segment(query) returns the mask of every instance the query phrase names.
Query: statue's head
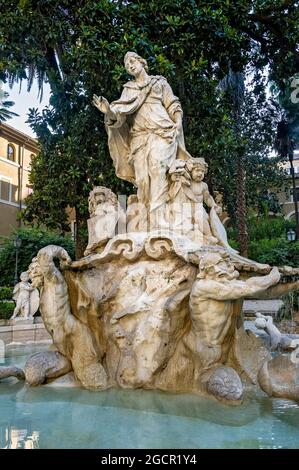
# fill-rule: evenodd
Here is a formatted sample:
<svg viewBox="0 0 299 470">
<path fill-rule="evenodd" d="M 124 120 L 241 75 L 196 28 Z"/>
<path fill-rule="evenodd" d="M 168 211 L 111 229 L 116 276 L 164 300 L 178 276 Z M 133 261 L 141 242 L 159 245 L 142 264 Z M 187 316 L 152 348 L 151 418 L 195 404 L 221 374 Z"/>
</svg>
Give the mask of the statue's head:
<svg viewBox="0 0 299 470">
<path fill-rule="evenodd" d="M 187 161 L 186 165 L 189 172 L 193 181 L 198 182 L 202 181 L 204 178 L 208 170 L 208 165 L 206 162 L 204 158 L 192 158 Z"/>
<path fill-rule="evenodd" d="M 144 69 L 148 72 L 148 68 L 147 61 L 137 54 L 137 53 L 129 51 L 125 55 L 124 60 L 124 64 L 126 69 L 129 74 L 135 77 L 139 75 L 142 69 Z"/>
<path fill-rule="evenodd" d="M 97 186 L 90 192 L 88 201 L 89 207 L 89 212 L 91 217 L 93 216 L 97 207 L 102 204 L 108 203 L 116 207 L 118 206 L 118 201 L 116 195 L 108 188 L 101 186 Z"/>
<path fill-rule="evenodd" d="M 29 265 L 28 272 L 32 285 L 32 287 L 38 288 L 42 287 L 44 279 L 43 276 L 42 272 L 39 265 L 37 257 L 35 257 L 34 259 L 33 257 L 31 264 Z"/>
<path fill-rule="evenodd" d="M 20 280 L 23 282 L 28 282 L 29 280 L 29 275 L 27 271 L 23 272 L 20 275 Z"/>
<path fill-rule="evenodd" d="M 198 279 L 211 279 L 217 281 L 227 280 L 231 280 L 235 279 L 239 277 L 239 273 L 235 269 L 230 257 L 227 253 L 216 253 L 211 252 L 209 253 L 205 253 L 200 259 L 199 266 L 199 270 Z"/>
</svg>

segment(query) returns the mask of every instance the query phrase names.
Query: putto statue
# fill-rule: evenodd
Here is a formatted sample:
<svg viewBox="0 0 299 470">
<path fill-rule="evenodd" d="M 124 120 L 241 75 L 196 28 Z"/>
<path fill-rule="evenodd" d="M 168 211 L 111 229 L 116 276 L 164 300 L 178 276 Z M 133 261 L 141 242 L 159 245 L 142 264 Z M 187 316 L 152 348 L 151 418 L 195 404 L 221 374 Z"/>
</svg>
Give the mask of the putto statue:
<svg viewBox="0 0 299 470">
<path fill-rule="evenodd" d="M 11 320 L 17 319 L 22 320 L 28 320 L 33 318 L 39 307 L 39 293 L 37 289 L 30 284 L 30 278 L 27 270 L 26 272 L 21 273 L 20 278 L 21 282 L 15 285 L 13 292 L 13 300 L 15 300 L 16 304 Z"/>
<path fill-rule="evenodd" d="M 70 373 L 78 386 L 100 391 L 110 387 L 156 389 L 174 392 L 192 392 L 211 396 L 226 403 L 239 404 L 247 390 L 258 385 L 270 395 L 296 398 L 299 392 L 296 383 L 299 366 L 292 355 L 287 358 L 288 373 L 281 377 L 281 364 L 286 364 L 285 359 L 271 359 L 271 351 L 265 347 L 260 339 L 245 332 L 242 317 L 242 306 L 244 298 L 273 298 L 299 288 L 299 269 L 288 267 L 273 267 L 242 257 L 229 245 L 225 229 L 219 217 L 221 212 L 204 179 L 209 166 L 203 158 L 194 158 L 185 150 L 181 104 L 164 77 L 148 75 L 147 61 L 134 52 L 128 52 L 123 59 L 126 69 L 133 79 L 125 84 L 120 99 L 109 104 L 105 98 L 94 96 L 93 104 L 104 114 L 110 153 L 118 176 L 135 184 L 138 193 L 130 196 L 125 204 L 107 187 L 95 187 L 89 197 L 88 244 L 84 258 L 72 262 L 63 248 L 52 246 L 44 247 L 30 265 L 29 274 L 33 286 L 41 290 L 41 315 L 57 349 L 30 356 L 25 367 L 25 378 L 30 385 L 37 385 Z M 10 373 L 2 369 L 2 377 Z"/>
</svg>

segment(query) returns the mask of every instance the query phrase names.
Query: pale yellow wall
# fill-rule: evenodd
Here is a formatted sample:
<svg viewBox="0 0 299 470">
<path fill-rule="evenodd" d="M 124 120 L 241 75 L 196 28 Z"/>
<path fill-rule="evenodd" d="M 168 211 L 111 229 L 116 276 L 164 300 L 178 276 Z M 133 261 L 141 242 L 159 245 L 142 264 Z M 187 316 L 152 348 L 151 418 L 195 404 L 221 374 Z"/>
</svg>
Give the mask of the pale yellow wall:
<svg viewBox="0 0 299 470">
<path fill-rule="evenodd" d="M 287 195 L 284 190 L 278 194 L 278 199 L 282 207 L 283 214 L 285 218 L 290 218 L 295 217 L 294 211 L 295 211 L 292 195 L 292 188 L 293 188 L 292 184 L 291 175 L 284 181 L 282 186 L 287 186 L 288 190 Z M 296 179 L 296 187 L 299 188 L 299 151 L 295 151 L 295 157 L 293 163 Z M 283 165 L 284 168 L 288 170 L 290 169 L 290 163 L 286 161 Z M 287 181 L 287 184 L 284 183 Z"/>
<path fill-rule="evenodd" d="M 24 205 L 24 200 L 31 191 L 28 187 L 29 183 L 29 176 L 31 156 L 37 152 L 37 143 L 35 149 L 32 145 L 32 140 L 25 135 L 20 134 L 17 130 L 15 137 L 13 128 L 8 128 L 8 136 L 4 125 L 0 127 L 0 235 L 7 236 L 12 230 L 20 225 L 17 219 L 17 215 L 19 208 L 19 200 L 21 195 L 22 208 Z M 9 143 L 14 145 L 15 149 L 15 161 L 13 162 L 7 159 L 7 147 Z M 5 194 L 5 200 L 7 194 L 6 190 L 7 186 L 6 181 L 3 185 L 3 178 L 11 183 L 11 199 L 8 201 L 1 199 L 1 195 Z M 21 194 L 19 192 L 19 181 L 21 181 Z M 5 186 L 5 192 L 3 189 Z"/>
<path fill-rule="evenodd" d="M 0 203 L 0 235 L 4 237 L 8 237 L 13 230 L 19 227 L 19 224 L 17 220 L 17 215 L 18 209 L 19 208 Z M 0 243 L 1 245 L 1 240 Z"/>
</svg>

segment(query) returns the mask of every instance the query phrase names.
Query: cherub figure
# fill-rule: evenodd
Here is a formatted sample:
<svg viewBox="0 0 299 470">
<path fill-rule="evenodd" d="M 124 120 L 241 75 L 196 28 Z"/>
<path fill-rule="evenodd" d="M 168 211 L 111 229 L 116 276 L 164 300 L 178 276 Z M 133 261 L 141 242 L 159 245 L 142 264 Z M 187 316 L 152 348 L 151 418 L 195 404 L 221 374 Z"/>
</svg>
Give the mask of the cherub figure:
<svg viewBox="0 0 299 470">
<path fill-rule="evenodd" d="M 213 235 L 211 228 L 209 215 L 205 209 L 204 204 L 217 214 L 221 211 L 212 197 L 209 192 L 208 186 L 203 180 L 208 168 L 207 164 L 203 158 L 191 158 L 185 161 L 177 159 L 169 171 L 170 181 L 169 198 L 172 203 L 173 210 L 172 213 L 172 220 L 176 219 L 175 226 L 181 225 L 184 234 L 190 236 L 195 241 L 200 241 L 204 244 L 216 245 L 219 239 Z"/>
<path fill-rule="evenodd" d="M 186 167 L 190 174 L 191 178 L 190 190 L 192 195 L 190 199 L 194 201 L 194 226 L 195 232 L 203 233 L 204 237 L 208 238 L 209 242 L 213 244 L 218 242 L 217 236 L 214 236 L 210 221 L 210 215 L 212 211 L 216 214 L 221 213 L 221 208 L 217 206 L 216 202 L 209 192 L 208 185 L 203 181 L 209 167 L 203 158 L 191 158 L 186 163 Z M 210 209 L 210 214 L 207 213 L 204 204 Z"/>
<path fill-rule="evenodd" d="M 194 241 L 203 245 L 220 245 L 224 247 L 232 254 L 236 255 L 237 253 L 228 243 L 226 231 L 218 215 L 222 212 L 222 208 L 218 206 L 214 199 L 209 192 L 208 186 L 203 180 L 208 170 L 208 165 L 203 158 L 194 158 L 190 157 L 187 161 L 177 159 L 172 166 L 169 171 L 170 182 L 169 195 L 170 208 L 169 212 L 170 216 L 169 220 L 175 230 L 179 228 L 182 234 L 188 236 Z M 205 206 L 210 209 L 208 214 L 206 210 Z"/>
<path fill-rule="evenodd" d="M 29 282 L 29 275 L 27 271 L 21 273 L 20 278 L 21 282 L 15 285 L 13 293 L 13 300 L 15 300 L 16 304 L 11 320 L 15 319 L 19 315 L 21 320 L 22 319 L 26 320 L 32 318 L 38 309 L 39 305 L 39 295 L 37 289 L 31 286 Z"/>
</svg>

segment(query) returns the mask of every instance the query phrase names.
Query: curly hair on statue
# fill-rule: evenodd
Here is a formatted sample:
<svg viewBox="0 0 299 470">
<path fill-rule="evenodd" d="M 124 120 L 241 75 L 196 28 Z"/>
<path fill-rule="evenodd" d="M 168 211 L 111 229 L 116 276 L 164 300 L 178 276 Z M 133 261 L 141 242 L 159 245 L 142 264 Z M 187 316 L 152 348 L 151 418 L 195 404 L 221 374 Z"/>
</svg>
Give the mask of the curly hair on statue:
<svg viewBox="0 0 299 470">
<path fill-rule="evenodd" d="M 189 159 L 188 159 L 186 163 L 186 166 L 189 172 L 191 173 L 192 169 L 195 167 L 200 167 L 204 172 L 206 174 L 208 170 L 208 165 L 205 160 L 204 158 L 197 158 L 193 157 Z"/>
<path fill-rule="evenodd" d="M 131 51 L 130 51 L 126 53 L 124 57 L 124 63 L 126 67 L 126 61 L 131 57 L 133 57 L 139 61 L 139 62 L 143 64 L 145 70 L 148 71 L 148 66 L 147 61 L 136 53 Z"/>
<path fill-rule="evenodd" d="M 108 203 L 116 207 L 118 206 L 118 202 L 117 197 L 110 189 L 102 186 L 98 186 L 93 188 L 89 195 L 88 202 L 89 211 L 91 218 L 94 214 L 96 209 L 99 204 L 96 200 L 96 196 L 100 194 L 104 195 L 105 201 L 100 204 L 107 203 Z"/>
</svg>

